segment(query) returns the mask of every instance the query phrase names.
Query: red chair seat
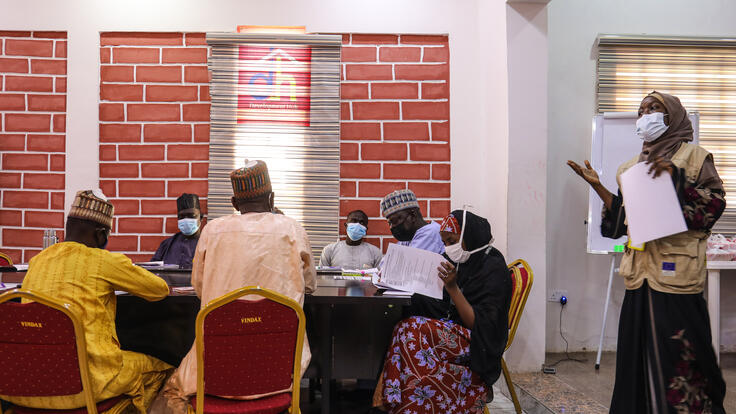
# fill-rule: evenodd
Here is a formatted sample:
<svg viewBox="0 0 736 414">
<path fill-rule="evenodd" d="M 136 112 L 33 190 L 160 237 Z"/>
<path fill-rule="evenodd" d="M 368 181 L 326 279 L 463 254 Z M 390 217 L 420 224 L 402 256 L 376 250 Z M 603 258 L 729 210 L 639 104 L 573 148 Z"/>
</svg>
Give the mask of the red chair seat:
<svg viewBox="0 0 736 414">
<path fill-rule="evenodd" d="M 204 413 L 213 414 L 247 414 L 251 413 L 268 414 L 276 414 L 281 413 L 287 410 L 291 403 L 291 391 L 283 393 L 252 400 L 237 400 L 214 397 L 215 396 L 205 395 L 204 400 Z M 192 407 L 196 407 L 196 395 L 189 400 Z"/>
<path fill-rule="evenodd" d="M 52 413 L 69 414 L 87 414 L 87 406 L 74 409 L 61 410 L 57 409 L 46 409 L 32 408 L 14 405 L 12 407 L 14 414 L 48 414 Z M 102 413 L 110 409 L 127 397 L 128 396 L 120 396 L 102 401 L 97 404 L 98 413 Z"/>
</svg>

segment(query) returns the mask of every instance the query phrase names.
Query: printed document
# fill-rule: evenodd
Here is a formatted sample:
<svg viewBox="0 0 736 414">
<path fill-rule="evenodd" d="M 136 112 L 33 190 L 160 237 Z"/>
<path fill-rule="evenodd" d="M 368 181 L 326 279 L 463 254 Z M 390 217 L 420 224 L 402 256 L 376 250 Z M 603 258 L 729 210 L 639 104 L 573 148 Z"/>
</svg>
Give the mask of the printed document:
<svg viewBox="0 0 736 414">
<path fill-rule="evenodd" d="M 687 228 L 671 177 L 666 171 L 654 180 L 648 172 L 650 166 L 643 162 L 635 165 L 629 169 L 620 176 L 623 197 L 631 244 L 639 244 L 685 231 Z"/>
<path fill-rule="evenodd" d="M 374 283 L 378 286 L 413 293 L 417 293 L 441 300 L 444 285 L 439 277 L 437 268 L 446 260 L 443 256 L 433 252 L 396 244 L 390 244 L 386 254 L 383 258 L 380 272 L 374 279 Z"/>
</svg>

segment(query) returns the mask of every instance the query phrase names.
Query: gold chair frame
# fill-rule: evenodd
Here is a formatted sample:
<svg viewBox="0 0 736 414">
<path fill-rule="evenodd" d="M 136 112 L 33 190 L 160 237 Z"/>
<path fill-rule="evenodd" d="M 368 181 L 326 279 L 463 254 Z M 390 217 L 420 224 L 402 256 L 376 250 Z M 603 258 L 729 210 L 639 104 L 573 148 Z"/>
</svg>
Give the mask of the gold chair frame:
<svg viewBox="0 0 736 414">
<path fill-rule="evenodd" d="M 210 301 L 198 314 L 196 320 L 195 340 L 197 352 L 197 389 L 196 414 L 203 414 L 204 410 L 204 320 L 208 314 L 218 308 L 247 295 L 254 295 L 266 298 L 288 307 L 296 312 L 298 319 L 297 337 L 294 355 L 294 367 L 292 383 L 292 399 L 289 412 L 293 414 L 300 414 L 299 408 L 302 348 L 304 341 L 306 318 L 302 307 L 295 301 L 274 291 L 256 286 L 248 286 L 231 292 Z"/>
<path fill-rule="evenodd" d="M 74 330 L 81 381 L 88 414 L 98 414 L 97 407 L 92 391 L 86 347 L 84 326 L 79 318 L 72 312 L 69 304 L 63 303 L 41 293 L 16 288 L 0 295 L 0 304 L 12 299 L 17 298 L 26 299 L 43 305 L 59 311 L 65 314 L 72 322 Z M 105 414 L 119 414 L 132 404 L 132 399 L 125 398 L 105 412 Z M 12 407 L 7 411 L 12 413 Z M 53 412 L 56 409 L 48 409 Z"/>
<path fill-rule="evenodd" d="M 534 277 L 531 268 L 527 262 L 521 259 L 519 259 L 508 265 L 509 270 L 514 273 L 514 277 L 521 278 L 519 267 L 527 269 L 529 282 L 525 290 L 521 291 L 521 295 L 516 298 L 512 297 L 512 301 L 509 310 L 516 308 L 518 309 L 513 319 L 509 321 L 509 334 L 505 350 L 508 350 L 512 343 L 522 315 L 525 305 L 533 284 Z M 513 402 L 516 413 L 521 414 L 522 412 L 521 406 L 512 381 L 511 376 L 504 358 L 502 356 L 501 364 L 503 375 Z M 486 405 L 484 412 L 488 414 L 489 410 Z"/>
<path fill-rule="evenodd" d="M 13 266 L 13 262 L 9 255 L 6 254 L 2 252 L 0 252 L 0 258 L 2 258 L 6 260 L 8 262 L 9 266 Z"/>
</svg>

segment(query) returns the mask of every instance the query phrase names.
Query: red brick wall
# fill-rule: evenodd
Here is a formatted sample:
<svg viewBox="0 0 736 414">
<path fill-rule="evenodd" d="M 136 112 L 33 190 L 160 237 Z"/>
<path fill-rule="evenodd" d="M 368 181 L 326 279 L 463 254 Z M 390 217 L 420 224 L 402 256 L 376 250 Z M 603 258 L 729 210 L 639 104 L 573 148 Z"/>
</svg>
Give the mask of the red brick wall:
<svg viewBox="0 0 736 414">
<path fill-rule="evenodd" d="M 178 231 L 175 200 L 183 191 L 199 194 L 204 214 L 206 206 L 209 143 L 209 95 L 205 35 L 201 33 L 125 33 L 107 32 L 101 34 L 99 131 L 100 143 L 100 187 L 115 205 L 115 223 L 108 249 L 126 253 L 135 260 L 148 260 L 164 238 Z"/>
<path fill-rule="evenodd" d="M 0 251 L 8 253 L 14 262 L 26 262 L 42 248 L 43 229 L 56 228 L 58 237 L 63 237 L 64 218 L 66 90 L 66 32 L 44 32 L 0 31 L 0 197 L 2 201 L 0 212 Z"/>
<path fill-rule="evenodd" d="M 448 37 L 439 35 L 375 35 L 353 34 L 343 36 L 341 102 L 341 152 L 340 213 L 343 218 L 350 211 L 357 208 L 363 209 L 369 216 L 369 240 L 385 249 L 392 238 L 385 219 L 380 216 L 380 201 L 383 196 L 396 189 L 409 188 L 417 194 L 424 216 L 436 220 L 443 218 L 450 210 L 449 84 L 449 58 Z M 341 222 L 341 234 L 345 233 Z"/>
<path fill-rule="evenodd" d="M 109 249 L 125 252 L 136 259 L 148 259 L 163 238 L 176 232 L 175 199 L 183 190 L 206 196 L 209 129 L 209 111 L 204 33 L 102 33 L 101 38 L 100 146 L 100 185 L 116 206 L 115 230 Z M 398 188 L 409 188 L 417 192 L 425 218 L 440 219 L 450 211 L 449 90 L 448 36 L 386 35 L 343 35 L 340 213 L 343 218 L 351 209 L 362 208 L 370 217 L 368 240 L 384 248 L 392 238 L 385 220 L 380 216 L 379 203 L 384 195 Z"/>
</svg>

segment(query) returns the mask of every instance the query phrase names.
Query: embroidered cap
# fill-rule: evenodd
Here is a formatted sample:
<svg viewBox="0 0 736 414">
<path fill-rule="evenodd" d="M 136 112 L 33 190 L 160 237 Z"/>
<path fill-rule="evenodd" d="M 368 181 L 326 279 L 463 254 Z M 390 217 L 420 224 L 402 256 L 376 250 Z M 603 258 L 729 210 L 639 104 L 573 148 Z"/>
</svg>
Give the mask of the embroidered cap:
<svg viewBox="0 0 736 414">
<path fill-rule="evenodd" d="M 399 211 L 412 208 L 419 208 L 416 196 L 411 190 L 405 189 L 397 190 L 385 196 L 380 205 L 381 213 L 383 217 L 387 217 L 392 214 Z"/>
<path fill-rule="evenodd" d="M 68 216 L 95 222 L 105 226 L 111 229 L 114 211 L 114 207 L 107 199 L 99 188 L 94 190 L 85 190 L 77 192 Z"/>
<path fill-rule="evenodd" d="M 457 234 L 461 234 L 461 228 L 458 222 L 456 217 L 451 213 L 445 217 L 440 226 L 440 232 L 447 232 Z"/>
<path fill-rule="evenodd" d="M 246 200 L 256 198 L 272 192 L 272 188 L 267 166 L 265 162 L 260 160 L 247 160 L 246 158 L 244 167 L 230 172 L 230 178 L 232 183 L 234 196 L 238 199 Z"/>
</svg>

